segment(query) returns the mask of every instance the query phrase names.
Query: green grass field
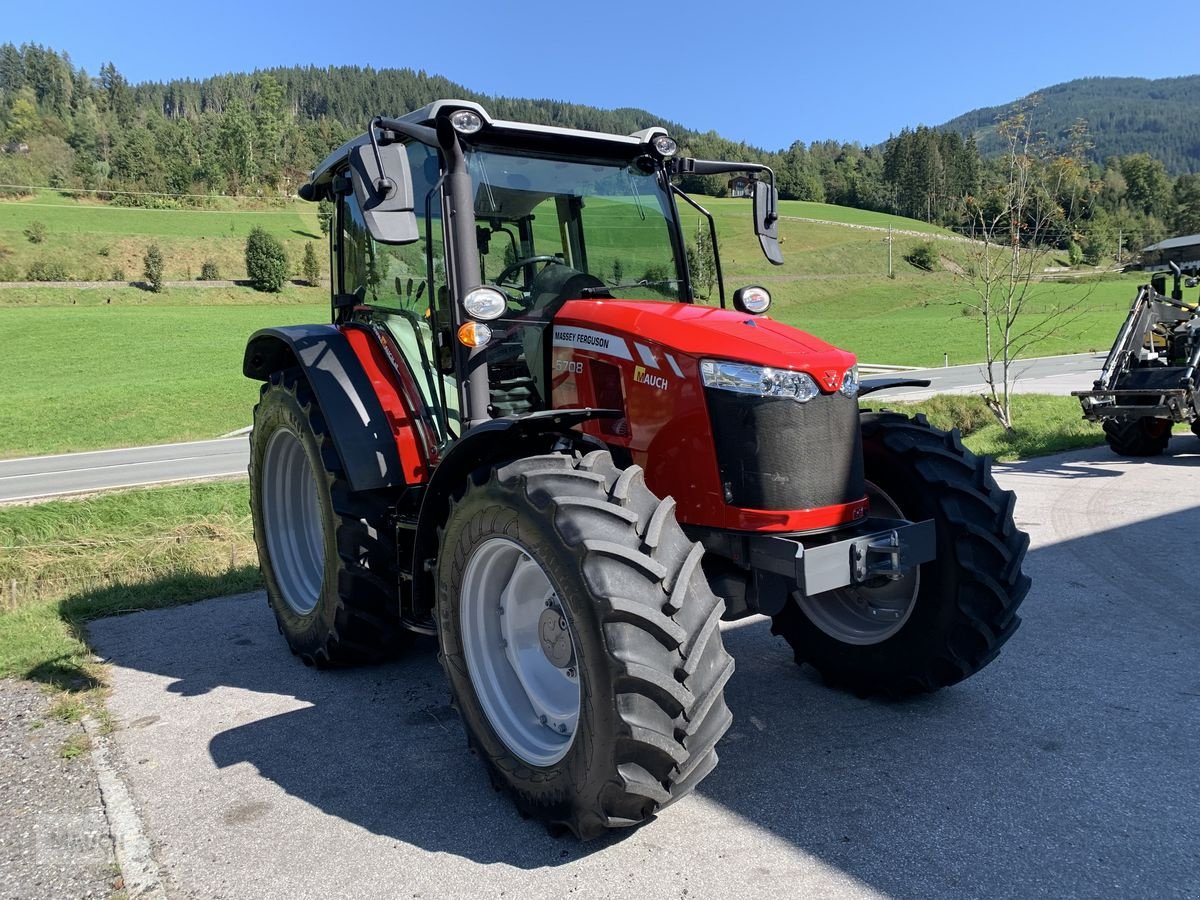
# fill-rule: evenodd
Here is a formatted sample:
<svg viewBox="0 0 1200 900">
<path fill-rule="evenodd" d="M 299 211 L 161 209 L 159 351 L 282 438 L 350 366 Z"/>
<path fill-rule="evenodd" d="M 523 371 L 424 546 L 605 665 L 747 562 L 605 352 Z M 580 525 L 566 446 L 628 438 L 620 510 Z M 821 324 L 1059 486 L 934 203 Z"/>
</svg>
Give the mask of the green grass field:
<svg viewBox="0 0 1200 900">
<path fill-rule="evenodd" d="M 239 373 L 247 335 L 262 326 L 328 320 L 327 290 L 289 285 L 281 295 L 263 294 L 244 288 L 174 288 L 159 296 L 132 287 L 84 289 L 56 286 L 0 290 L 0 330 L 7 348 L 0 361 L 7 396 L 0 413 L 0 457 L 6 457 L 212 437 L 248 424 L 257 388 Z M 948 271 L 921 272 L 902 259 L 921 238 L 897 235 L 892 249 L 896 278 L 887 279 L 887 246 L 879 232 L 784 219 L 779 227 L 786 265 L 771 268 L 763 258 L 751 225 L 751 204 L 748 200 L 703 198 L 717 220 L 727 288 L 762 282 L 776 298 L 773 316 L 853 351 L 865 362 L 921 366 L 982 360 L 982 322 L 963 313 L 964 284 Z M 88 259 L 111 264 L 122 254 L 137 263 L 130 277 L 140 274 L 142 252 L 152 238 L 165 245 L 169 277 L 184 277 L 170 259 L 200 261 L 218 245 L 229 262 L 223 274 L 240 274 L 244 235 L 259 224 L 286 241 L 304 242 L 295 232 L 318 234 L 314 206 L 302 203 L 276 208 L 164 211 L 115 208 L 43 193 L 29 201 L 0 203 L 0 248 L 18 248 L 0 256 L 0 266 L 20 255 L 58 253 L 76 270 Z M 1107 348 L 1127 309 L 1137 278 L 1076 284 L 1037 284 L 1034 306 L 1043 312 L 1077 303 L 1080 316 L 1032 351 L 1038 355 Z M 938 231 L 913 220 L 823 205 L 783 202 L 784 215 Z M 45 222 L 50 232 L 46 244 L 30 244 L 21 232 L 36 217 Z M 694 235 L 700 217 L 680 206 L 689 239 Z M 937 242 L 948 258 L 953 258 L 956 244 Z M 616 252 L 602 241 L 596 253 Z"/>
<path fill-rule="evenodd" d="M 113 493 L 81 500 L 53 501 L 33 506 L 0 507 L 0 578 L 5 586 L 5 604 L 0 605 L 0 677 L 24 677 L 59 688 L 84 690 L 97 686 L 96 669 L 81 638 L 81 624 L 92 618 L 251 590 L 260 583 L 248 509 L 247 484 L 238 482 L 204 484 Z M 13 608 L 10 591 L 15 588 L 17 603 Z"/>
<path fill-rule="evenodd" d="M 108 447 L 208 438 L 248 425 L 259 387 L 240 374 L 245 341 L 254 330 L 270 325 L 329 320 L 325 304 L 290 303 L 203 305 L 174 291 L 163 302 L 148 301 L 146 293 L 133 289 L 117 290 L 114 304 L 104 304 L 103 291 L 76 291 L 78 305 L 60 305 L 64 289 L 45 289 L 54 295 L 34 305 L 0 307 L 0 333 L 5 334 L 5 353 L 0 354 L 0 380 L 6 387 L 5 403 L 0 404 L 0 458 Z"/>
<path fill-rule="evenodd" d="M 221 200 L 224 208 L 157 210 L 111 206 L 94 201 L 66 198 L 54 192 L 41 191 L 27 199 L 0 202 L 0 269 L 10 268 L 20 281 L 31 264 L 38 261 L 60 262 L 73 280 L 110 280 L 115 270 L 123 271 L 126 280 L 141 280 L 145 248 L 154 241 L 164 254 L 166 280 L 188 280 L 198 277 L 204 260 L 215 260 L 224 279 L 244 278 L 244 248 L 247 235 L 255 226 L 264 228 L 284 244 L 294 269 L 299 265 L 305 243 L 314 240 L 323 268 L 327 268 L 326 242 L 318 226 L 315 205 L 299 201 L 262 208 Z M 31 243 L 23 232 L 36 220 L 46 226 L 47 238 L 42 244 Z"/>
</svg>

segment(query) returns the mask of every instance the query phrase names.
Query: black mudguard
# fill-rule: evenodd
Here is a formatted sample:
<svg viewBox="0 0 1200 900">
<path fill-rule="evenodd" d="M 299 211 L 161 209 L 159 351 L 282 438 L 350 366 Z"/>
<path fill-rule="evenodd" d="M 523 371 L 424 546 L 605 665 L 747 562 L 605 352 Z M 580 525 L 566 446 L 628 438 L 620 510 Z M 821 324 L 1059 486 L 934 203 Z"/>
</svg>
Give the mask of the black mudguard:
<svg viewBox="0 0 1200 900">
<path fill-rule="evenodd" d="M 378 399 L 349 342 L 335 326 L 324 324 L 265 328 L 250 337 L 244 356 L 243 371 L 247 378 L 265 381 L 276 371 L 295 366 L 302 370 L 317 399 L 320 410 L 327 423 L 352 491 L 403 487 L 405 482 L 394 435 Z"/>
</svg>

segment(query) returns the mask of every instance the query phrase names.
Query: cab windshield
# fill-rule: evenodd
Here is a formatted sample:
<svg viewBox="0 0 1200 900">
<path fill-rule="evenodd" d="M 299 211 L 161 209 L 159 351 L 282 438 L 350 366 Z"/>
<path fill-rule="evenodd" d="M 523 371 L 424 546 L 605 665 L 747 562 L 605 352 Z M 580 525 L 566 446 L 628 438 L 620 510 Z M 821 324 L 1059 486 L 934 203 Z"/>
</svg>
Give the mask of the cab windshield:
<svg viewBox="0 0 1200 900">
<path fill-rule="evenodd" d="M 473 189 L 482 281 L 499 287 L 509 296 L 512 313 L 538 316 L 553 312 L 554 301 L 582 297 L 684 300 L 686 290 L 673 242 L 669 198 L 655 170 L 647 173 L 625 160 L 569 161 L 475 149 L 467 154 Z"/>
</svg>

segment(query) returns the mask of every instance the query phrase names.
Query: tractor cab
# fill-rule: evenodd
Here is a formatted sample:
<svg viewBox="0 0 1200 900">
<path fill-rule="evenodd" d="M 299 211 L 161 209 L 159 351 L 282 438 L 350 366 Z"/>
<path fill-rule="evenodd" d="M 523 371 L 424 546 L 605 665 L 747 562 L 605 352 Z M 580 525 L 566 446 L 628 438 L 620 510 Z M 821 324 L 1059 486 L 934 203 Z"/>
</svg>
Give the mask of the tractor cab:
<svg viewBox="0 0 1200 900">
<path fill-rule="evenodd" d="M 500 416 L 524 415 L 553 408 L 549 326 L 566 301 L 630 299 L 696 303 L 676 198 L 683 198 L 708 218 L 715 264 L 720 267 L 713 218 L 670 183 L 676 173 L 748 170 L 765 175 L 755 203 L 768 258 L 781 263 L 775 232 L 773 173 L 764 166 L 675 159 L 676 144 L 660 127 L 621 136 L 494 121 L 481 106 L 463 101 L 441 101 L 396 120 L 375 119 L 368 133 L 338 149 L 320 165 L 303 194 L 336 203 L 331 266 L 334 323 L 363 322 L 386 330 L 424 399 L 436 444 L 451 440 L 467 426 Z M 765 290 L 755 289 L 753 312 L 762 312 L 770 302 Z"/>
</svg>

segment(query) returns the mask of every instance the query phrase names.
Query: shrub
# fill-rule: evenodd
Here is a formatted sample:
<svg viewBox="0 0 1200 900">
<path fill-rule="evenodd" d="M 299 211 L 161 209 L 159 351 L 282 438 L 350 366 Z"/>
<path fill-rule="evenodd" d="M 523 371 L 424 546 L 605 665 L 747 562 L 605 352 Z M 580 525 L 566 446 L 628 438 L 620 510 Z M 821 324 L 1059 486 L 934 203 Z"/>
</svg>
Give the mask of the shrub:
<svg viewBox="0 0 1200 900">
<path fill-rule="evenodd" d="M 164 268 L 164 261 L 160 250 L 156 244 L 151 244 L 147 249 L 144 256 L 144 278 L 150 290 L 157 293 L 164 290 L 163 272 Z"/>
<path fill-rule="evenodd" d="M 312 243 L 306 243 L 302 265 L 302 273 L 307 283 L 312 286 L 318 286 L 321 272 L 320 265 L 313 247 Z"/>
<path fill-rule="evenodd" d="M 26 273 L 26 279 L 30 281 L 54 282 L 68 280 L 68 276 L 63 265 L 56 261 L 39 261 L 30 265 Z"/>
<path fill-rule="evenodd" d="M 40 221 L 32 221 L 24 231 L 26 238 L 32 243 L 38 244 L 43 243 L 46 239 L 48 232 L 47 226 Z"/>
<path fill-rule="evenodd" d="M 115 267 L 111 274 L 111 280 L 122 282 L 127 281 L 126 273 L 123 267 Z"/>
<path fill-rule="evenodd" d="M 1068 246 L 1068 264 L 1073 267 L 1078 266 L 1083 262 L 1084 258 L 1083 250 L 1077 242 L 1071 241 Z"/>
<path fill-rule="evenodd" d="M 216 281 L 221 280 L 221 274 L 217 264 L 214 260 L 208 259 L 202 263 L 199 278 L 200 281 Z"/>
<path fill-rule="evenodd" d="M 255 227 L 250 233 L 247 239 L 245 253 L 247 275 L 255 288 L 262 291 L 279 292 L 288 278 L 289 268 L 287 256 L 282 244 L 260 227 Z"/>
<path fill-rule="evenodd" d="M 14 265 L 6 263 L 0 266 L 0 282 L 20 281 L 21 277 L 19 271 Z"/>
<path fill-rule="evenodd" d="M 97 249 L 98 255 L 102 257 L 107 257 L 110 255 L 111 249 L 108 245 L 104 245 Z"/>
<path fill-rule="evenodd" d="M 939 264 L 939 256 L 933 244 L 929 242 L 923 242 L 914 246 L 905 258 L 912 266 L 925 271 L 932 271 Z"/>
</svg>

